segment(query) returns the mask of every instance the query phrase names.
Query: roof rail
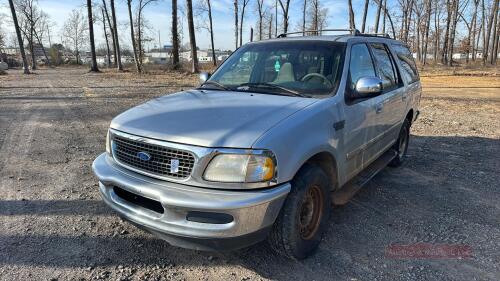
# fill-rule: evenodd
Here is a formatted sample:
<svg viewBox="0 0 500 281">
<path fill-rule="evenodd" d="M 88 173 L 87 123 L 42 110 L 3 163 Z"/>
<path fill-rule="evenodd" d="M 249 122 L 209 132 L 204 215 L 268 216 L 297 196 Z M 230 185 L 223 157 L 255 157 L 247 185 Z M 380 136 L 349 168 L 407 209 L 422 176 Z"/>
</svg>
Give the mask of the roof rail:
<svg viewBox="0 0 500 281">
<path fill-rule="evenodd" d="M 356 29 L 323 29 L 321 30 L 312 30 L 302 31 L 283 33 L 278 35 L 277 38 L 285 38 L 289 35 L 304 34 L 319 34 L 325 32 L 335 32 L 346 31 L 353 35 L 360 35 L 361 33 Z"/>
<path fill-rule="evenodd" d="M 391 38 L 389 34 L 385 33 L 361 33 L 357 35 L 361 36 L 374 37 L 378 37 Z"/>
</svg>

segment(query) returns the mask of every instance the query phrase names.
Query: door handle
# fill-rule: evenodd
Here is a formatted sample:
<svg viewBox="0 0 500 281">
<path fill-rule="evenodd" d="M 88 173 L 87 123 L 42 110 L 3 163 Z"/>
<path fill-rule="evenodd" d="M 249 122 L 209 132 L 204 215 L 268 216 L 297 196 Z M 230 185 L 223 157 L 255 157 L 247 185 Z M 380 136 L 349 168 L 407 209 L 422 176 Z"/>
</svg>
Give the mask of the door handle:
<svg viewBox="0 0 500 281">
<path fill-rule="evenodd" d="M 382 104 L 378 104 L 375 106 L 375 110 L 377 114 L 382 112 L 383 108 L 383 104 L 381 103 Z"/>
</svg>

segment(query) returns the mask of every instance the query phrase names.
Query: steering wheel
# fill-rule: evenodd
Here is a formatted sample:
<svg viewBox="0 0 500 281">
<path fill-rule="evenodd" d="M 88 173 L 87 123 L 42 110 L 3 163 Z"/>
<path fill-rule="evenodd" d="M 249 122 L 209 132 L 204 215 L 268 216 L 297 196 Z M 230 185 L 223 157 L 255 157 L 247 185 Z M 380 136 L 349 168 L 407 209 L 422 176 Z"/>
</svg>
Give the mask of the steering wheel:
<svg viewBox="0 0 500 281">
<path fill-rule="evenodd" d="M 310 80 L 315 77 L 319 78 L 323 80 L 323 84 L 324 84 L 329 87 L 333 87 L 333 85 L 329 79 L 323 75 L 319 73 L 311 73 L 307 74 L 300 79 L 300 81 L 305 82 L 309 81 Z"/>
</svg>

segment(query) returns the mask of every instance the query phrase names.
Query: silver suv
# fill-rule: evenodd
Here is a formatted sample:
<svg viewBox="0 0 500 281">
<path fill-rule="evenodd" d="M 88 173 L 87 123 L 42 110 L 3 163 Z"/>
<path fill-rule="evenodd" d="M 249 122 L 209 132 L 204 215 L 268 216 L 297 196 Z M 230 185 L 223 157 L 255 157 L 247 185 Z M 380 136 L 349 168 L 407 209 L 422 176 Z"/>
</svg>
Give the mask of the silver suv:
<svg viewBox="0 0 500 281">
<path fill-rule="evenodd" d="M 94 161 L 93 166 L 103 200 L 123 218 L 177 246 L 202 250 L 228 250 L 246 247 L 266 239 L 275 250 L 286 256 L 297 259 L 305 258 L 316 249 L 326 228 L 334 204 L 345 204 L 360 187 L 387 165 L 398 166 L 404 161 L 409 139 L 410 127 L 417 117 L 421 90 L 418 73 L 411 52 L 401 42 L 382 36 L 355 34 L 327 36 L 286 37 L 246 44 L 233 53 L 212 75 L 201 74 L 202 84 L 198 88 L 160 97 L 128 110 L 112 120 L 106 142 L 106 151 Z"/>
</svg>

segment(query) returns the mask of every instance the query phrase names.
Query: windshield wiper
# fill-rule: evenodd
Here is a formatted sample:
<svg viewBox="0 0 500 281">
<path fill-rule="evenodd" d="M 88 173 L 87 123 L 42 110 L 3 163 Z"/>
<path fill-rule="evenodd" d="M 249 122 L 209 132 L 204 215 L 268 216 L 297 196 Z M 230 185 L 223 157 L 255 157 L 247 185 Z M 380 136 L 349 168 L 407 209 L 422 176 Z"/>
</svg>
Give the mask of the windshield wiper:
<svg viewBox="0 0 500 281">
<path fill-rule="evenodd" d="M 201 83 L 201 87 L 205 85 L 212 85 L 224 90 L 229 91 L 230 89 L 222 84 L 216 81 L 212 80 L 209 80 L 205 81 L 202 85 Z M 200 88 L 203 89 L 208 89 L 206 88 Z"/>
<path fill-rule="evenodd" d="M 263 82 L 261 83 L 246 83 L 240 84 L 237 88 L 239 91 L 241 87 L 248 87 L 253 88 L 251 87 L 258 88 L 265 88 L 279 90 L 284 91 L 287 95 L 291 96 L 304 97 L 309 97 L 298 92 L 294 90 L 292 90 L 288 88 L 273 84 L 269 83 L 265 83 Z"/>
</svg>

